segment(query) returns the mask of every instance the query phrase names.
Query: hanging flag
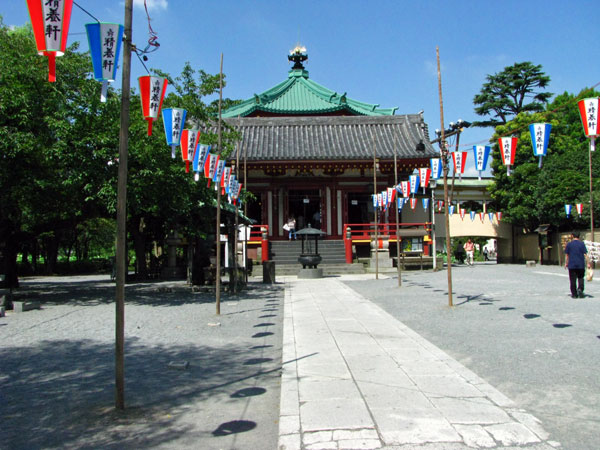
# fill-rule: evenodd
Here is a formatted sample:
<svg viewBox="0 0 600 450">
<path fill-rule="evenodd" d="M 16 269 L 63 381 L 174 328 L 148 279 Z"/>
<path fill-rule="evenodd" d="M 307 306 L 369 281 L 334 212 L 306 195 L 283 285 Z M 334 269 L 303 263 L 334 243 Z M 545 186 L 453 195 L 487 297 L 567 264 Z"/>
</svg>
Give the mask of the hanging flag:
<svg viewBox="0 0 600 450">
<path fill-rule="evenodd" d="M 460 208 L 460 205 L 459 207 L 459 213 L 462 221 L 463 220 L 464 220 L 465 215 L 466 211 L 465 209 Z"/>
<path fill-rule="evenodd" d="M 376 194 L 372 194 L 373 203 L 373 207 L 374 209 L 378 207 L 378 201 L 377 196 Z"/>
<path fill-rule="evenodd" d="M 401 212 L 405 202 L 405 198 L 397 196 L 397 207 L 399 212 Z"/>
<path fill-rule="evenodd" d="M 220 159 L 217 164 L 214 175 L 212 180 L 215 184 L 215 189 L 216 191 L 220 187 L 221 177 L 223 173 L 226 162 L 226 160 L 224 159 Z"/>
<path fill-rule="evenodd" d="M 489 156 L 492 147 L 488 146 L 477 145 L 473 146 L 473 150 L 475 161 L 475 167 L 478 172 L 478 179 L 481 180 L 482 171 L 486 169 Z"/>
<path fill-rule="evenodd" d="M 454 213 L 455 209 L 455 205 L 450 205 L 449 208 L 449 214 L 451 217 Z"/>
<path fill-rule="evenodd" d="M 467 159 L 467 152 L 451 152 L 452 156 L 454 165 L 454 174 L 458 173 L 459 175 L 459 180 L 463 179 L 462 178 L 462 174 L 464 173 L 466 161 Z"/>
<path fill-rule="evenodd" d="M 175 159 L 175 148 L 181 144 L 181 136 L 182 130 L 185 124 L 186 115 L 187 113 L 185 109 L 177 108 L 167 108 L 162 110 L 162 114 L 166 138 L 167 143 L 171 148 L 172 152 L 171 157 Z"/>
<path fill-rule="evenodd" d="M 578 203 L 577 205 L 576 203 L 576 210 L 579 216 L 583 215 L 582 214 L 583 209 L 583 205 L 582 203 Z"/>
<path fill-rule="evenodd" d="M 27 4 L 34 34 L 38 54 L 46 56 L 48 60 L 49 71 L 48 82 L 56 82 L 56 56 L 62 56 L 65 52 L 72 10 L 73 0 L 55 0 L 51 1 L 43 0 L 27 0 Z"/>
<path fill-rule="evenodd" d="M 123 25 L 114 23 L 97 22 L 85 24 L 90 52 L 92 61 L 94 78 L 98 81 L 102 82 L 101 95 L 101 102 L 106 102 L 108 83 L 115 81 L 124 29 Z"/>
<path fill-rule="evenodd" d="M 437 203 L 438 205 L 438 212 L 441 212 L 444 206 L 444 201 L 439 200 Z"/>
<path fill-rule="evenodd" d="M 410 186 L 408 181 L 403 181 L 400 183 L 403 195 L 406 199 L 409 196 L 410 192 Z"/>
<path fill-rule="evenodd" d="M 208 180 L 207 187 L 210 187 L 211 181 L 213 179 L 218 163 L 219 159 L 219 155 L 213 154 L 209 154 L 206 160 L 205 167 L 205 176 Z"/>
<path fill-rule="evenodd" d="M 564 205 L 566 216 L 569 217 L 571 212 L 571 206 L 570 204 L 566 204 Z"/>
<path fill-rule="evenodd" d="M 442 176 L 442 172 L 443 166 L 440 158 L 432 158 L 430 159 L 431 171 L 431 178 L 436 180 L 440 178 Z"/>
<path fill-rule="evenodd" d="M 600 135 L 600 123 L 598 120 L 598 116 L 599 98 L 587 98 L 579 101 L 578 105 L 583 126 L 586 137 L 590 139 L 590 151 L 595 151 L 595 138 Z"/>
<path fill-rule="evenodd" d="M 413 211 L 416 207 L 417 199 L 413 197 L 411 198 L 410 199 L 410 206 Z"/>
<path fill-rule="evenodd" d="M 395 191 L 397 191 L 393 188 L 387 188 L 387 199 L 388 205 L 392 204 L 395 198 Z"/>
<path fill-rule="evenodd" d="M 429 184 L 431 173 L 431 169 L 429 168 L 420 168 L 419 171 L 420 186 L 421 186 L 423 190 L 423 194 L 425 194 L 425 191 Z"/>
<path fill-rule="evenodd" d="M 482 223 L 484 222 L 485 214 L 483 212 L 479 212 L 478 214 L 480 219 Z"/>
<path fill-rule="evenodd" d="M 422 201 L 423 207 L 426 212 L 429 206 L 430 199 L 428 198 L 423 198 Z"/>
<path fill-rule="evenodd" d="M 385 209 L 383 210 L 387 210 L 388 199 L 387 196 L 387 190 L 383 190 L 381 194 L 382 202 L 382 207 Z"/>
<path fill-rule="evenodd" d="M 203 144 L 198 144 L 194 153 L 193 162 L 193 170 L 195 173 L 194 179 L 198 182 L 200 173 L 203 169 L 211 147 Z"/>
<path fill-rule="evenodd" d="M 223 176 L 221 177 L 221 181 L 220 185 L 222 189 L 222 194 L 225 194 L 229 184 L 229 179 L 231 175 L 231 167 L 225 167 L 223 172 Z"/>
<path fill-rule="evenodd" d="M 475 211 L 470 211 L 470 217 L 472 222 L 474 221 L 475 215 L 476 214 Z"/>
<path fill-rule="evenodd" d="M 413 196 L 417 191 L 419 184 L 419 176 L 415 174 L 409 176 L 410 192 Z"/>
<path fill-rule="evenodd" d="M 498 223 L 499 223 L 502 217 L 502 212 L 496 212 L 496 218 Z"/>
<path fill-rule="evenodd" d="M 143 116 L 148 121 L 148 136 L 151 136 L 152 132 L 152 123 L 157 120 L 165 94 L 168 82 L 166 78 L 151 76 L 142 76 L 138 78 L 139 82 Z"/>
<path fill-rule="evenodd" d="M 232 193 L 237 182 L 235 173 L 230 175 L 229 183 L 226 189 L 226 193 L 231 197 Z"/>
<path fill-rule="evenodd" d="M 518 139 L 517 137 L 506 137 L 500 138 L 498 140 L 503 163 L 507 168 L 507 175 L 510 176 L 510 172 L 511 168 L 514 164 L 514 162 L 516 151 Z"/>
<path fill-rule="evenodd" d="M 534 123 L 529 126 L 533 149 L 534 156 L 539 156 L 539 168 L 543 167 L 542 166 L 542 157 L 546 156 L 549 140 L 551 129 L 551 124 L 547 123 Z"/>
<path fill-rule="evenodd" d="M 379 193 L 377 195 L 377 207 L 380 208 L 382 207 L 383 203 L 382 195 L 383 194 Z"/>
<path fill-rule="evenodd" d="M 199 140 L 201 134 L 199 130 L 195 130 L 184 129 L 181 133 L 181 142 L 180 142 L 182 158 L 186 165 L 186 173 L 189 173 L 189 165 L 190 161 L 193 161 L 193 157 L 194 151 L 197 147 Z"/>
</svg>

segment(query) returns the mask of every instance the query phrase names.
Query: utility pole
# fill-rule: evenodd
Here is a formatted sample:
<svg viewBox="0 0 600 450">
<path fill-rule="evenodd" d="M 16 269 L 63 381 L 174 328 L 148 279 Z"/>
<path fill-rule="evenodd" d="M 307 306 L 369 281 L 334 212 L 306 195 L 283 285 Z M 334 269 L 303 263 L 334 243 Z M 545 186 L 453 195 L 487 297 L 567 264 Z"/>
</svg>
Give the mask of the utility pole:
<svg viewBox="0 0 600 450">
<path fill-rule="evenodd" d="M 129 124 L 130 84 L 132 37 L 132 12 L 133 0 L 125 0 L 125 6 L 123 48 L 123 64 L 119 144 L 119 158 L 117 196 L 117 216 L 116 271 L 116 326 L 115 355 L 115 407 L 120 410 L 125 409 L 124 392 L 124 315 L 125 283 L 127 268 L 126 243 L 126 224 L 127 212 L 126 205 L 127 183 L 128 138 Z"/>
<path fill-rule="evenodd" d="M 216 289 L 216 314 L 220 316 L 220 289 L 221 279 L 220 272 L 221 254 L 220 232 L 221 210 L 221 191 L 219 186 L 217 186 L 217 200 L 216 223 L 216 273 L 215 277 Z M 220 155 L 222 151 L 222 128 L 221 123 L 222 119 L 221 115 L 222 111 L 222 101 L 223 79 L 223 53 L 221 53 L 220 64 L 220 74 L 219 83 L 220 89 L 219 93 L 218 114 L 218 149 L 217 154 Z"/>
<path fill-rule="evenodd" d="M 441 74 L 439 51 L 439 47 L 436 46 L 437 68 L 440 110 L 441 132 L 440 144 L 443 168 L 444 186 L 445 220 L 446 242 L 447 264 L 448 288 L 448 305 L 453 307 L 452 290 L 451 257 L 451 245 L 449 221 L 448 186 L 448 151 L 445 140 L 443 106 Z"/>
<path fill-rule="evenodd" d="M 374 200 L 374 213 L 375 235 L 374 249 L 375 255 L 375 259 L 376 279 L 378 279 L 378 216 L 378 205 L 376 205 L 377 201 Z M 376 174 L 377 170 L 376 149 L 376 143 L 374 131 L 372 135 L 373 145 L 373 165 L 374 187 L 374 194 L 376 200 L 377 198 L 377 179 Z"/>
<path fill-rule="evenodd" d="M 396 238 L 397 260 L 397 267 L 398 283 L 398 287 L 402 287 L 401 272 L 400 247 L 399 226 L 399 213 L 398 202 L 396 199 Z M 398 184 L 397 161 L 397 144 L 398 130 L 394 134 L 394 191 L 397 197 L 397 192 L 396 188 Z"/>
</svg>

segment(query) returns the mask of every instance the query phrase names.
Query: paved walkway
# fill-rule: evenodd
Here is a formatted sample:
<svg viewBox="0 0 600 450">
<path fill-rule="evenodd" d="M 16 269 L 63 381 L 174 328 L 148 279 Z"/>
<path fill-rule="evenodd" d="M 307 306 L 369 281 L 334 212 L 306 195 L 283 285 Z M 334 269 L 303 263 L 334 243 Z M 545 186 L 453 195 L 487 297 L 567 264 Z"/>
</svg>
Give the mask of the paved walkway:
<svg viewBox="0 0 600 450">
<path fill-rule="evenodd" d="M 343 284 L 339 278 L 325 278 L 317 280 L 299 280 L 286 278 L 279 449 L 372 449 L 387 448 L 416 449 L 513 448 L 523 446 L 536 449 L 551 449 L 561 444 L 550 441 L 540 422 L 482 379 L 379 307 Z"/>
</svg>

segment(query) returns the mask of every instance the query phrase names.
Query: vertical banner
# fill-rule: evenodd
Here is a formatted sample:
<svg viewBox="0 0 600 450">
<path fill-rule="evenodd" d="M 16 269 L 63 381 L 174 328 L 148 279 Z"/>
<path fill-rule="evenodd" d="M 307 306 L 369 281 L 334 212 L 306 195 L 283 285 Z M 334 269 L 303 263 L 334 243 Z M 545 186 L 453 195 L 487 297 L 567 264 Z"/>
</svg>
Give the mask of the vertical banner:
<svg viewBox="0 0 600 450">
<path fill-rule="evenodd" d="M 184 129 L 181 133 L 181 138 L 180 142 L 182 158 L 186 165 L 186 173 L 189 173 L 189 165 L 190 161 L 193 161 L 194 151 L 198 144 L 201 132 L 199 130 L 195 130 Z"/>
<path fill-rule="evenodd" d="M 423 193 L 424 194 L 426 193 L 426 189 L 429 185 L 430 178 L 431 176 L 431 169 L 429 168 L 420 168 L 419 171 L 420 186 L 422 187 Z"/>
<path fill-rule="evenodd" d="M 539 167 L 542 168 L 542 158 L 546 155 L 548 147 L 550 134 L 551 130 L 551 124 L 547 123 L 534 123 L 529 126 L 533 149 L 533 153 L 535 156 L 539 156 Z"/>
<path fill-rule="evenodd" d="M 590 150 L 595 151 L 595 138 L 600 135 L 600 123 L 598 120 L 598 116 L 599 98 L 587 98 L 579 101 L 578 106 L 582 123 L 586 137 L 590 139 Z"/>
<path fill-rule="evenodd" d="M 473 146 L 473 150 L 475 161 L 475 167 L 478 172 L 478 179 L 481 180 L 482 172 L 486 169 L 489 156 L 491 150 L 491 146 L 476 145 L 478 146 Z"/>
<path fill-rule="evenodd" d="M 441 159 L 439 158 L 431 158 L 430 160 L 431 172 L 431 178 L 436 180 L 440 178 L 442 175 L 442 171 L 443 167 L 442 166 Z"/>
<path fill-rule="evenodd" d="M 167 108 L 162 110 L 163 121 L 167 145 L 171 146 L 171 157 L 175 159 L 175 153 L 176 147 L 180 145 L 181 141 L 181 135 L 185 122 L 187 112 L 185 109 L 177 108 Z"/>
<path fill-rule="evenodd" d="M 413 196 L 417 191 L 417 189 L 419 185 L 419 176 L 415 174 L 409 176 L 410 192 Z"/>
<path fill-rule="evenodd" d="M 514 165 L 514 162 L 518 140 L 518 137 L 505 137 L 498 139 L 501 154 L 503 162 L 507 169 L 507 176 L 510 176 L 511 167 Z"/>
<path fill-rule="evenodd" d="M 139 82 L 140 92 L 142 107 L 142 112 L 144 117 L 148 123 L 148 136 L 152 136 L 152 123 L 157 120 L 165 94 L 168 82 L 166 78 L 151 76 L 142 76 L 138 78 Z"/>
<path fill-rule="evenodd" d="M 101 95 L 101 102 L 106 102 L 108 83 L 115 81 L 119 56 L 123 37 L 124 29 L 123 25 L 114 23 L 97 22 L 85 24 L 90 52 L 92 61 L 94 78 L 98 81 L 102 82 Z"/>
<path fill-rule="evenodd" d="M 462 174 L 464 173 L 466 161 L 467 159 L 467 152 L 452 152 L 452 155 L 454 167 L 454 173 L 459 175 L 459 180 L 463 179 L 462 178 Z"/>
<path fill-rule="evenodd" d="M 569 204 L 565 204 L 564 207 L 566 216 L 569 217 L 571 213 L 571 205 Z"/>
</svg>

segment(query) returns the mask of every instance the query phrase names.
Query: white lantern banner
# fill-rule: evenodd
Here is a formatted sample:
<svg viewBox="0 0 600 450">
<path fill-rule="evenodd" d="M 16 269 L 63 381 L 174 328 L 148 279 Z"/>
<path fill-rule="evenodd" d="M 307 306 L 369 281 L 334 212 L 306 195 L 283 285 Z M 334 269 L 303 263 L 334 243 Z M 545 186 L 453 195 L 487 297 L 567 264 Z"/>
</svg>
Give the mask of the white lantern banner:
<svg viewBox="0 0 600 450">
<path fill-rule="evenodd" d="M 463 179 L 462 178 L 462 174 L 464 173 L 466 162 L 467 156 L 467 152 L 461 152 L 457 151 L 452 153 L 453 162 L 454 166 L 454 174 L 458 173 L 459 177 L 459 180 Z"/>
<path fill-rule="evenodd" d="M 162 114 L 167 144 L 171 147 L 172 152 L 170 157 L 175 158 L 176 147 L 181 144 L 181 134 L 185 124 L 186 115 L 187 113 L 185 109 L 177 108 L 166 108 L 162 110 Z"/>
<path fill-rule="evenodd" d="M 542 166 L 542 160 L 543 156 L 546 156 L 548 147 L 550 134 L 552 125 L 548 123 L 534 123 L 529 126 L 533 149 L 534 156 L 539 156 L 539 168 L 543 167 Z"/>
<path fill-rule="evenodd" d="M 409 176 L 410 192 L 413 196 L 417 191 L 417 189 L 419 185 L 419 176 L 415 174 Z"/>
<path fill-rule="evenodd" d="M 409 197 L 410 192 L 409 188 L 410 186 L 408 181 L 403 181 L 399 184 L 401 184 L 401 187 L 403 195 L 405 198 Z"/>
<path fill-rule="evenodd" d="M 583 211 L 583 205 L 582 203 L 578 203 L 577 205 L 576 203 L 576 210 L 579 216 L 581 216 Z"/>
<path fill-rule="evenodd" d="M 481 180 L 482 171 L 486 169 L 489 156 L 492 147 L 488 146 L 477 145 L 473 146 L 473 150 L 475 161 L 475 167 L 478 172 L 478 179 Z"/>
<path fill-rule="evenodd" d="M 431 158 L 430 160 L 431 172 L 431 178 L 436 180 L 440 178 L 442 176 L 442 172 L 443 166 L 440 158 Z"/>
<path fill-rule="evenodd" d="M 510 175 L 511 166 L 513 166 L 515 157 L 518 139 L 517 137 L 506 137 L 500 138 L 498 140 L 503 163 L 507 168 L 507 176 L 511 176 Z"/>
<path fill-rule="evenodd" d="M 428 187 L 431 175 L 431 169 L 429 168 L 420 168 L 419 171 L 420 186 L 421 186 L 423 190 L 423 194 L 425 194 L 426 190 L 427 186 Z"/>
<path fill-rule="evenodd" d="M 123 25 L 114 23 L 97 22 L 85 24 L 93 67 L 94 78 L 98 81 L 102 81 L 101 96 L 101 102 L 106 102 L 108 83 L 115 80 L 124 29 Z"/>
<path fill-rule="evenodd" d="M 600 135 L 600 123 L 598 120 L 598 116 L 599 98 L 587 98 L 579 101 L 578 105 L 583 126 L 586 137 L 590 138 L 590 151 L 595 151 L 595 138 Z"/>
</svg>

